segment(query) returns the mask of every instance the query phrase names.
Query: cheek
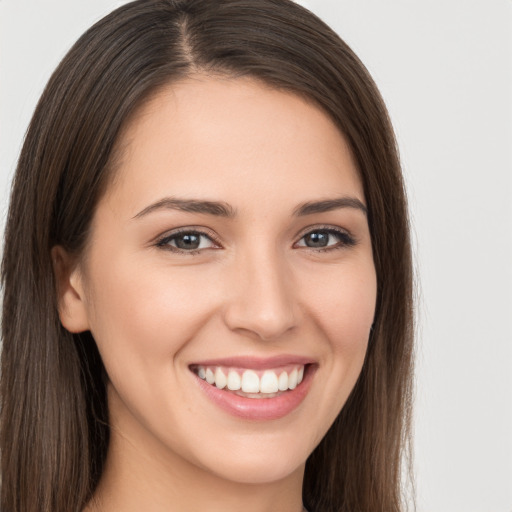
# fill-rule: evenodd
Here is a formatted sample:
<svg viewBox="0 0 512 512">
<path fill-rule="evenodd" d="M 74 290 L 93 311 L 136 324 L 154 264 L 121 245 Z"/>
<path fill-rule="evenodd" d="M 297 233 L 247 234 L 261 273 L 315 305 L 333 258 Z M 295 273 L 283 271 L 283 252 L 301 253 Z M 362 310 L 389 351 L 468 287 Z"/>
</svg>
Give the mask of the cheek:
<svg viewBox="0 0 512 512">
<path fill-rule="evenodd" d="M 333 351 L 347 354 L 356 353 L 365 350 L 375 311 L 377 287 L 375 271 L 372 261 L 363 262 L 347 265 L 331 274 L 330 278 L 323 280 L 324 285 L 322 289 L 317 288 L 316 292 L 311 298 L 312 308 L 316 308 L 314 315 L 325 333 Z"/>
<path fill-rule="evenodd" d="M 325 399 L 323 403 L 330 406 L 323 411 L 329 422 L 333 421 L 343 406 L 354 386 L 360 374 L 366 354 L 370 332 L 374 317 L 377 289 L 375 272 L 373 262 L 368 261 L 365 265 L 348 265 L 336 272 L 332 272 L 332 279 L 323 281 L 325 285 L 322 293 L 318 291 L 311 299 L 311 304 L 315 309 L 311 316 L 315 319 L 316 324 L 324 336 L 327 357 L 324 362 L 325 380 L 323 391 Z"/>
<path fill-rule="evenodd" d="M 172 269 L 162 270 L 159 265 L 149 264 L 129 258 L 120 260 L 111 259 L 107 265 L 95 265 L 96 271 L 91 280 L 94 284 L 89 295 L 91 330 L 101 353 L 109 374 L 121 372 L 128 364 L 130 368 L 146 367 L 154 369 L 169 363 L 202 327 L 210 315 L 218 298 L 215 287 L 204 284 L 204 276 L 199 272 Z"/>
</svg>

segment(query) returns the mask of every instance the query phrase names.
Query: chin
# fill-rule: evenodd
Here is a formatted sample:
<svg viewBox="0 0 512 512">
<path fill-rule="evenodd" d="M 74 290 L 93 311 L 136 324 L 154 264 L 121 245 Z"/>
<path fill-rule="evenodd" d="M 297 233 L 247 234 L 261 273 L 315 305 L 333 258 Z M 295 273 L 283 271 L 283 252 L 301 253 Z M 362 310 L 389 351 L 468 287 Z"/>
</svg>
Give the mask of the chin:
<svg viewBox="0 0 512 512">
<path fill-rule="evenodd" d="M 249 484 L 253 485 L 266 484 L 283 480 L 297 473 L 303 474 L 305 464 L 305 460 L 286 459 L 282 456 L 280 460 L 276 460 L 276 456 L 267 458 L 261 456 L 257 458 L 248 457 L 244 460 L 232 461 L 224 460 L 221 466 L 217 466 L 215 469 L 216 474 L 223 479 L 242 484 Z"/>
<path fill-rule="evenodd" d="M 225 480 L 238 483 L 249 484 L 267 484 L 285 479 L 295 474 L 303 474 L 306 460 L 315 446 L 308 438 L 297 439 L 299 432 L 292 434 L 283 432 L 283 435 L 249 436 L 222 440 L 220 454 L 217 446 L 204 447 L 200 457 L 196 458 L 197 463 L 204 469 Z M 293 443 L 289 442 L 293 439 Z"/>
</svg>

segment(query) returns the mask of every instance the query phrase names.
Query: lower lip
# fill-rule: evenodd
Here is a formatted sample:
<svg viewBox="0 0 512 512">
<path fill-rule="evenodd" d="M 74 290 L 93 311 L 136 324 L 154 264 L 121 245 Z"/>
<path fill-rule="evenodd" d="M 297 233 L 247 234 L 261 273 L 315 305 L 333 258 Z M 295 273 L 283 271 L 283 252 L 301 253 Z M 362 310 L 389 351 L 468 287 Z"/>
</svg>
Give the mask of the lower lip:
<svg viewBox="0 0 512 512">
<path fill-rule="evenodd" d="M 237 395 L 229 391 L 219 389 L 214 385 L 209 384 L 205 381 L 194 374 L 200 387 L 215 404 L 225 411 L 235 416 L 248 420 L 273 420 L 281 418 L 289 414 L 297 408 L 302 402 L 309 391 L 316 367 L 309 365 L 305 371 L 303 380 L 295 389 L 287 391 L 273 398 L 248 398 Z"/>
</svg>

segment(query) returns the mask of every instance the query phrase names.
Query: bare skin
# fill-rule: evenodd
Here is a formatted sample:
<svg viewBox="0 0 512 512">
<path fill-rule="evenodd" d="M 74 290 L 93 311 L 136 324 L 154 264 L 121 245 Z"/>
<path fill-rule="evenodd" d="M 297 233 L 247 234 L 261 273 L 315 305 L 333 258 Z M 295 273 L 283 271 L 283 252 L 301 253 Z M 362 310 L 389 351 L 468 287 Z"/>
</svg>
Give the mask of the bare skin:
<svg viewBox="0 0 512 512">
<path fill-rule="evenodd" d="M 76 262 L 60 246 L 53 249 L 59 276 L 61 322 L 72 333 L 91 329 L 109 376 L 108 395 L 112 436 L 104 475 L 87 511 L 218 512 L 300 512 L 305 461 L 336 418 L 360 374 L 375 310 L 376 278 L 361 182 L 349 148 L 337 128 L 320 109 L 293 94 L 273 90 L 254 80 L 196 76 L 164 88 L 142 107 L 121 136 L 123 155 L 114 180 L 97 207 L 86 253 Z M 193 367 L 202 361 L 237 356 L 264 359 L 281 355 L 310 359 L 309 387 L 304 399 L 285 416 L 269 420 L 242 418 L 227 412 L 210 399 Z M 211 211 L 183 211 L 168 199 L 196 200 L 222 203 L 231 215 L 218 215 Z M 340 200 L 329 208 L 304 208 L 305 203 Z"/>
</svg>

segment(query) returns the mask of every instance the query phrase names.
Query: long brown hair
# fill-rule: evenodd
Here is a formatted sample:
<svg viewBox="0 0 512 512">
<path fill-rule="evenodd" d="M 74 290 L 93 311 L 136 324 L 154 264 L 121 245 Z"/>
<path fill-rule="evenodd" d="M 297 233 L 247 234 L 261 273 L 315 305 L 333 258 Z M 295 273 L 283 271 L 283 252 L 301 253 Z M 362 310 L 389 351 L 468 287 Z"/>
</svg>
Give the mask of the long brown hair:
<svg viewBox="0 0 512 512">
<path fill-rule="evenodd" d="M 327 26 L 307 10 L 287 0 L 137 0 L 118 9 L 90 28 L 68 53 L 50 79 L 33 116 L 20 157 L 12 189 L 2 266 L 3 301 L 0 440 L 2 483 L 0 508 L 6 512 L 79 512 L 89 500 L 100 479 L 108 447 L 109 435 L 104 369 L 91 333 L 70 334 L 59 323 L 55 282 L 50 251 L 57 244 L 78 255 L 86 244 L 93 213 L 112 173 L 117 138 L 133 111 L 160 87 L 197 71 L 256 77 L 271 86 L 306 96 L 332 117 L 350 145 L 364 186 L 378 285 L 377 307 L 366 358 L 359 380 L 339 416 L 307 462 L 303 490 L 304 504 L 316 512 L 396 512 L 401 510 L 401 476 L 410 434 L 413 339 L 412 316 L 412 279 L 408 221 L 404 188 L 393 132 L 383 101 L 368 72 L 347 45 Z"/>
</svg>

